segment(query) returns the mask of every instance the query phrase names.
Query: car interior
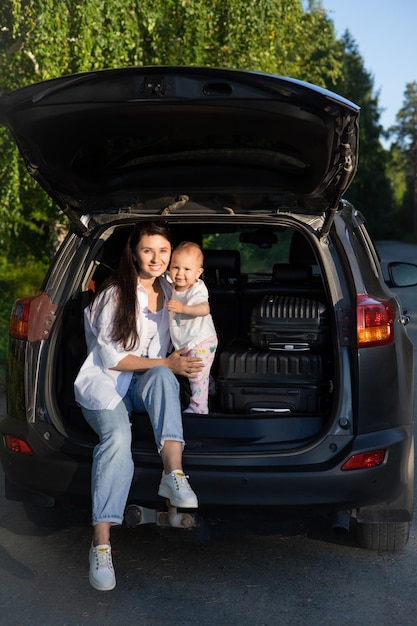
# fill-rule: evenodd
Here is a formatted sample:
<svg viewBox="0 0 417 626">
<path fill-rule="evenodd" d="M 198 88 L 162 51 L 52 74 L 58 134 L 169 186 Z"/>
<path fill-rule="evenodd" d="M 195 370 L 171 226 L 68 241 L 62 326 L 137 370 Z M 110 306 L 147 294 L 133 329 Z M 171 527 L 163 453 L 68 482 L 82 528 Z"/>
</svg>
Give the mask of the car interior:
<svg viewBox="0 0 417 626">
<path fill-rule="evenodd" d="M 273 226 L 267 228 L 251 225 L 197 223 L 186 225 L 174 222 L 170 227 L 173 237 L 173 245 L 185 240 L 191 240 L 201 245 L 204 255 L 204 273 L 202 277 L 208 287 L 211 312 L 218 335 L 219 343 L 212 371 L 213 393 L 210 397 L 210 415 L 229 413 L 242 413 L 241 409 L 231 407 L 219 397 L 217 381 L 222 377 L 221 367 L 228 368 L 226 356 L 237 348 L 251 350 L 255 347 L 251 342 L 251 317 L 262 298 L 276 296 L 307 298 L 325 303 L 325 291 L 318 264 L 313 249 L 304 235 L 294 228 Z M 74 399 L 73 383 L 86 354 L 83 323 L 83 309 L 89 303 L 94 292 L 116 266 L 133 225 L 117 226 L 110 236 L 101 240 L 101 246 L 94 260 L 92 273 L 87 278 L 88 289 L 78 293 L 67 304 L 63 311 L 60 342 L 56 370 L 57 396 L 64 426 L 69 430 L 88 432 L 88 428 Z M 329 343 L 325 341 L 319 351 L 323 362 L 321 378 L 329 378 L 331 354 Z M 318 406 L 308 411 L 313 413 L 330 411 L 321 400 Z M 253 417 L 253 412 L 249 411 L 246 418 Z M 330 384 L 327 379 L 326 390 Z"/>
</svg>

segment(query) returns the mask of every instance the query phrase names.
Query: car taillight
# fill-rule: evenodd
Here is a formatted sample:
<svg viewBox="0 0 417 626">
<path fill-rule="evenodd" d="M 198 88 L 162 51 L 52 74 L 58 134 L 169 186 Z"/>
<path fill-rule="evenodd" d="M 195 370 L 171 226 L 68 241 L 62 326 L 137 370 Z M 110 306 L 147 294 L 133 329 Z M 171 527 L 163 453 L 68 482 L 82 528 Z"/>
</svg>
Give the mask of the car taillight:
<svg viewBox="0 0 417 626">
<path fill-rule="evenodd" d="M 30 304 L 33 298 L 32 296 L 27 298 L 23 298 L 16 301 L 13 306 L 10 319 L 9 332 L 11 336 L 20 339 L 27 339 L 29 314 L 30 310 Z"/>
<path fill-rule="evenodd" d="M 382 464 L 384 461 L 386 453 L 385 449 L 381 449 L 373 451 L 352 455 L 348 460 L 341 468 L 343 470 L 351 470 L 372 468 Z"/>
<path fill-rule="evenodd" d="M 36 295 L 16 300 L 13 306 L 10 319 L 9 330 L 10 336 L 19 339 L 31 341 L 46 339 L 49 337 L 49 333 L 55 320 L 55 314 L 57 306 L 51 304 L 49 297 L 45 292 L 40 292 Z"/>
<path fill-rule="evenodd" d="M 359 294 L 357 297 L 357 335 L 358 347 L 367 347 L 391 344 L 394 340 L 394 333 L 393 324 L 395 316 L 395 311 L 389 302 L 379 300 L 372 298 L 365 294 Z"/>
<path fill-rule="evenodd" d="M 28 444 L 23 440 L 13 436 L 9 435 L 4 435 L 4 442 L 6 447 L 13 452 L 23 454 L 28 456 L 32 455 L 32 451 Z"/>
</svg>

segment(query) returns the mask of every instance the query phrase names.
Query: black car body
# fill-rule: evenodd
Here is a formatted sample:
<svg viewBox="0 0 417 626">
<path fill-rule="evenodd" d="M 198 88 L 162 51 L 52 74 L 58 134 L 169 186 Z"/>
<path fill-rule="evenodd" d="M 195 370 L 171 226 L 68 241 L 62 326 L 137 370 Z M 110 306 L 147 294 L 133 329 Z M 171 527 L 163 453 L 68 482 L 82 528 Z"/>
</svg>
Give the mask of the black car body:
<svg viewBox="0 0 417 626">
<path fill-rule="evenodd" d="M 12 313 L 7 368 L 7 414 L 0 424 L 2 439 L 0 450 L 8 497 L 24 501 L 31 516 L 48 523 L 70 505 L 78 509 L 89 505 L 92 450 L 96 441 L 74 400 L 73 383 L 86 351 L 81 313 L 92 292 L 116 266 L 125 242 L 137 220 L 162 219 L 169 223 L 175 242 L 187 239 L 201 243 L 205 253 L 205 279 L 209 289 L 212 314 L 219 334 L 219 348 L 212 374 L 217 384 L 208 415 L 184 415 L 185 450 L 184 463 L 200 502 L 199 522 L 260 523 L 346 510 L 354 517 L 360 545 L 380 549 L 399 549 L 406 543 L 413 509 L 413 349 L 404 327 L 407 320 L 382 274 L 378 257 L 361 214 L 342 198 L 357 168 L 359 108 L 331 92 L 295 80 L 262 74 L 204 68 L 150 67 L 96 72 L 59 78 L 13 92 L 0 100 L 0 121 L 9 127 L 31 173 L 72 221 L 69 233 L 56 254 L 38 294 L 16 302 Z M 325 330 L 317 346 L 297 355 L 296 344 L 256 346 L 253 342 L 255 308 L 264 297 L 318 303 L 325 309 Z M 157 494 L 161 466 L 145 414 L 135 421 L 133 452 L 136 469 L 128 504 L 159 510 L 164 506 Z M 254 383 L 249 359 L 261 360 L 266 374 Z M 305 376 L 302 364 L 315 361 L 317 374 Z M 266 362 L 277 359 L 277 346 L 283 366 L 271 372 Z"/>
</svg>

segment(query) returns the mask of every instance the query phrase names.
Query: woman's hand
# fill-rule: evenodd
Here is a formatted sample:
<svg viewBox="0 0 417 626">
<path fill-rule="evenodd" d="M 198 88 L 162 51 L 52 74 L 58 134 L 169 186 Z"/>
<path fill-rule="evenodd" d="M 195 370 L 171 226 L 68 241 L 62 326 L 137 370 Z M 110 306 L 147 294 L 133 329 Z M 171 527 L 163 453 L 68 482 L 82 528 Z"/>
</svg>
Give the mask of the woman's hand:
<svg viewBox="0 0 417 626">
<path fill-rule="evenodd" d="M 181 375 L 190 378 L 195 378 L 198 372 L 200 372 L 203 368 L 202 360 L 199 357 L 187 356 L 182 355 L 188 351 L 188 348 L 183 348 L 172 353 L 167 357 L 163 359 L 159 358 L 138 357 L 134 355 L 130 354 L 125 357 L 114 367 L 109 369 L 120 371 L 135 371 L 142 372 L 161 365 L 168 367 L 174 374 Z"/>
<path fill-rule="evenodd" d="M 191 378 L 195 378 L 199 372 L 203 369 L 203 365 L 202 361 L 199 357 L 183 356 L 183 352 L 187 352 L 187 348 L 183 348 L 172 353 L 166 358 L 167 367 L 176 374 Z"/>
</svg>

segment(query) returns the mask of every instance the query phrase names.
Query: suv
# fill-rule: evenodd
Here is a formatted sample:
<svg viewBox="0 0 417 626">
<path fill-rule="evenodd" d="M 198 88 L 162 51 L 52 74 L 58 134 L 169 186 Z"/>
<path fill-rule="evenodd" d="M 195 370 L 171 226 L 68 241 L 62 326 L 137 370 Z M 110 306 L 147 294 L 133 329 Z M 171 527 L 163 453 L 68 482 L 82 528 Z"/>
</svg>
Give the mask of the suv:
<svg viewBox="0 0 417 626">
<path fill-rule="evenodd" d="M 195 532 L 224 525 L 260 532 L 269 521 L 275 529 L 288 527 L 289 520 L 308 524 L 311 518 L 345 514 L 363 547 L 381 550 L 400 550 L 407 541 L 413 508 L 413 349 L 405 328 L 408 319 L 386 281 L 362 215 L 341 198 L 354 176 L 357 162 L 359 107 L 338 95 L 301 81 L 256 73 L 192 67 L 149 67 L 102 71 L 63 77 L 23 88 L 0 98 L 0 121 L 10 128 L 30 172 L 72 222 L 37 295 L 17 300 L 12 309 L 7 367 L 7 413 L 1 422 L 0 455 L 5 474 L 7 498 L 22 501 L 32 521 L 52 526 L 89 507 L 92 452 L 96 441 L 74 400 L 73 382 L 86 354 L 82 313 L 92 293 L 115 268 L 128 236 L 137 221 L 151 219 L 168 221 L 175 242 L 191 240 L 201 244 L 205 257 L 205 277 L 219 339 L 208 415 L 184 414 L 184 463 L 201 504 L 192 524 Z M 161 467 L 146 414 L 139 417 L 132 450 L 136 469 L 125 517 L 128 525 L 159 519 L 164 504 L 157 495 Z M 391 287 L 417 284 L 416 265 L 396 263 L 389 266 Z"/>
</svg>

